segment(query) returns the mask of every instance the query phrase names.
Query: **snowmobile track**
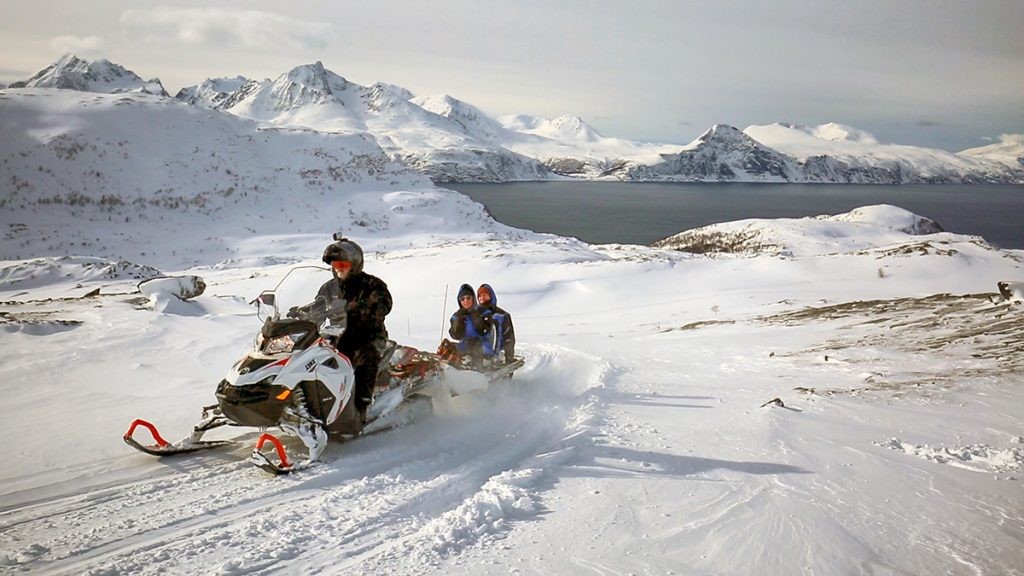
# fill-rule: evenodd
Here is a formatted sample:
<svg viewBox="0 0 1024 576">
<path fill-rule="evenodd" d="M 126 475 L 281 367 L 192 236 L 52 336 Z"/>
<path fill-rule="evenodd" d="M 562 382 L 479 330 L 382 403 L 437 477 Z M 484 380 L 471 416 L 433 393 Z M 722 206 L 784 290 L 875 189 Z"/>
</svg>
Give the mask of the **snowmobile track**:
<svg viewBox="0 0 1024 576">
<path fill-rule="evenodd" d="M 6 556 L 0 554 L 0 575 L 28 570 L 59 574 L 155 574 L 170 568 L 172 573 L 266 573 L 284 570 L 306 573 L 351 568 L 366 571 L 416 572 L 416 561 L 432 562 L 480 541 L 498 537 L 511 528 L 510 519 L 530 519 L 541 507 L 537 491 L 543 489 L 542 457 L 577 432 L 571 429 L 578 396 L 599 382 L 603 372 L 587 365 L 591 360 L 561 349 L 541 349 L 511 385 L 452 400 L 431 419 L 329 447 L 326 461 L 292 475 L 273 478 L 235 455 L 248 437 L 239 438 L 239 448 L 194 458 L 161 460 L 158 476 L 99 486 L 13 506 L 0 513 L 0 528 Z M 562 391 L 541 407 L 537 395 L 549 396 L 553 386 Z"/>
</svg>

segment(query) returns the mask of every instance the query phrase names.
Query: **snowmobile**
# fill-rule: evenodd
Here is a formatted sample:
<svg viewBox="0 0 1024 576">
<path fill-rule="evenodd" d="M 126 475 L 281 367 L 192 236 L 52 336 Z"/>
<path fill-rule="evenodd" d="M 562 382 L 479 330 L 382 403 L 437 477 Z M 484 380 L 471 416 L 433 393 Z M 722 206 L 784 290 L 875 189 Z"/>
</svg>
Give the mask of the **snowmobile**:
<svg viewBox="0 0 1024 576">
<path fill-rule="evenodd" d="M 249 460 L 256 466 L 280 475 L 309 467 L 320 459 L 330 437 L 351 438 L 400 424 L 403 416 L 430 407 L 432 393 L 453 393 L 443 386 L 446 370 L 475 374 L 484 387 L 498 380 L 510 378 L 523 363 L 522 359 L 498 366 L 450 364 L 449 358 L 400 345 L 390 339 L 383 345 L 382 360 L 369 407 L 361 415 L 353 403 L 355 380 L 352 363 L 331 344 L 345 331 L 345 301 L 319 298 L 305 305 L 289 308 L 285 317 L 281 317 L 282 288 L 297 269 L 326 270 L 315 266 L 302 266 L 291 269 L 273 290 L 263 291 L 252 301 L 263 324 L 252 349 L 244 354 L 217 385 L 215 395 L 218 403 L 203 407 L 202 416 L 189 435 L 175 443 L 165 441 L 151 422 L 136 418 L 123 437 L 127 445 L 151 455 L 164 456 L 198 451 L 234 444 L 233 440 L 202 440 L 207 431 L 224 426 L 256 427 L 262 431 Z M 282 441 L 266 430 L 273 428 L 300 439 L 308 453 L 302 461 L 290 461 Z M 132 438 L 138 426 L 148 429 L 156 444 L 145 445 Z M 277 453 L 277 462 L 262 449 L 269 443 Z M 313 292 L 318 284 L 305 283 L 303 293 Z M 292 292 L 302 282 L 292 282 Z"/>
</svg>

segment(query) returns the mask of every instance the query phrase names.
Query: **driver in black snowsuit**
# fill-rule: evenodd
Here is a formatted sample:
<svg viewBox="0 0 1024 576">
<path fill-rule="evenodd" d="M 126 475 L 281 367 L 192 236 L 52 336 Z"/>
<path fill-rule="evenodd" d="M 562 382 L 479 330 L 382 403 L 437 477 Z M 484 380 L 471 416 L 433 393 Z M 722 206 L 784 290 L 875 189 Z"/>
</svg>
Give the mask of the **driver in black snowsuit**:
<svg viewBox="0 0 1024 576">
<path fill-rule="evenodd" d="M 392 298 L 386 284 L 380 279 L 363 271 L 363 253 L 361 248 L 350 240 L 343 238 L 324 249 L 323 262 L 332 266 L 334 278 L 322 285 L 316 296 L 326 297 L 328 302 L 340 298 L 346 300 L 347 322 L 346 330 L 336 341 L 336 348 L 352 362 L 355 378 L 355 406 L 364 422 L 366 409 L 372 399 L 372 393 L 382 353 L 388 338 L 385 322 L 385 317 L 392 309 Z"/>
</svg>

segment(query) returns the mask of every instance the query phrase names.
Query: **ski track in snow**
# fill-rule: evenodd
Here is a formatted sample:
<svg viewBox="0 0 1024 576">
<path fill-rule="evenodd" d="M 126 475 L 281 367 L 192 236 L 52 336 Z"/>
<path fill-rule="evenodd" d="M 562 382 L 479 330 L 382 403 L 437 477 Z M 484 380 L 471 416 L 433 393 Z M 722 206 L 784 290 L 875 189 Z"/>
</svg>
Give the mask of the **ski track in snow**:
<svg viewBox="0 0 1024 576">
<path fill-rule="evenodd" d="M 0 531 L 5 552 L 0 557 L 0 573 L 32 572 L 91 575 L 164 573 L 168 562 L 177 573 L 259 574 L 285 570 L 309 574 L 340 571 L 416 573 L 465 548 L 501 539 L 516 521 L 527 521 L 543 512 L 542 493 L 552 480 L 553 468 L 571 459 L 580 443 L 589 443 L 594 398 L 588 391 L 604 385 L 609 369 L 595 358 L 551 345 L 525 348 L 528 361 L 512 381 L 480 393 L 436 403 L 434 415 L 406 427 L 330 446 L 325 463 L 291 476 L 273 478 L 244 460 L 255 434 L 243 436 L 239 447 L 227 452 L 153 461 L 161 470 L 157 477 L 94 488 L 11 507 L 0 513 Z"/>
</svg>

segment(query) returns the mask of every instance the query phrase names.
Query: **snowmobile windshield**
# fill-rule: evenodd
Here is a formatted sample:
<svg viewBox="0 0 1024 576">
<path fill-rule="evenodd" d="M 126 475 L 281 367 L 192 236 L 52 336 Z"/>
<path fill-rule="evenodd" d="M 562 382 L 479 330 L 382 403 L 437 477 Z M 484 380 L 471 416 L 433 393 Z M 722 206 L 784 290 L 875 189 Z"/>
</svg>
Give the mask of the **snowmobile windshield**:
<svg viewBox="0 0 1024 576">
<path fill-rule="evenodd" d="M 262 321 L 288 318 L 309 320 L 318 325 L 322 324 L 327 312 L 328 304 L 324 299 L 317 300 L 316 296 L 322 284 L 332 278 L 329 268 L 317 266 L 298 266 L 288 270 L 277 282 L 261 292 L 253 302 L 257 307 L 257 316 Z"/>
<path fill-rule="evenodd" d="M 320 286 L 331 277 L 324 278 L 325 268 L 314 266 L 303 266 L 290 269 L 272 289 L 264 291 L 253 301 L 258 309 L 257 316 L 265 322 L 255 344 L 262 353 L 271 356 L 289 354 L 296 350 L 308 347 L 320 336 L 339 336 L 344 330 L 346 323 L 345 300 L 332 300 L 317 296 Z"/>
</svg>

